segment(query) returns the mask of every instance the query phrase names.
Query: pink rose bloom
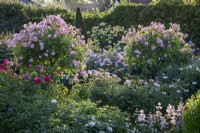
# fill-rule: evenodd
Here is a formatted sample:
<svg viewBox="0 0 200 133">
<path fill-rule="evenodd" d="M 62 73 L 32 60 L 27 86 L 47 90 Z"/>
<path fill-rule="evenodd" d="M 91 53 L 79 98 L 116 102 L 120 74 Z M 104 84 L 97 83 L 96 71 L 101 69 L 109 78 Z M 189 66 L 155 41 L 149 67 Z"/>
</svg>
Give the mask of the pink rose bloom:
<svg viewBox="0 0 200 133">
<path fill-rule="evenodd" d="M 151 50 L 153 51 L 157 48 L 155 46 L 151 46 Z"/>
<path fill-rule="evenodd" d="M 61 76 L 62 74 L 61 70 L 60 72 L 59 70 L 58 75 Z"/>
<path fill-rule="evenodd" d="M 3 61 L 4 66 L 5 65 L 9 65 L 10 63 L 10 61 L 6 59 Z"/>
<path fill-rule="evenodd" d="M 37 41 L 38 39 L 36 36 L 32 38 L 33 41 Z"/>
<path fill-rule="evenodd" d="M 81 77 L 82 76 L 87 74 L 87 71 L 84 69 L 82 69 L 80 73 Z"/>
<path fill-rule="evenodd" d="M 145 42 L 145 45 L 148 46 L 148 42 Z"/>
<path fill-rule="evenodd" d="M 49 83 L 51 80 L 50 76 L 46 76 L 48 75 L 44 76 L 44 79 L 46 83 Z"/>
<path fill-rule="evenodd" d="M 24 74 L 24 78 L 29 79 L 30 77 L 30 75 L 28 74 Z"/>
<path fill-rule="evenodd" d="M 26 42 L 25 44 L 24 42 L 23 47 L 27 47 L 28 46 Z"/>
<path fill-rule="evenodd" d="M 70 55 L 76 55 L 78 53 L 76 51 L 72 51 L 71 50 Z"/>
<path fill-rule="evenodd" d="M 37 77 L 36 78 L 35 76 L 34 81 L 36 84 L 40 84 L 41 83 L 41 79 Z"/>
<path fill-rule="evenodd" d="M 42 72 L 44 69 L 44 67 L 40 65 L 38 65 L 37 68 L 38 69 Z"/>
</svg>

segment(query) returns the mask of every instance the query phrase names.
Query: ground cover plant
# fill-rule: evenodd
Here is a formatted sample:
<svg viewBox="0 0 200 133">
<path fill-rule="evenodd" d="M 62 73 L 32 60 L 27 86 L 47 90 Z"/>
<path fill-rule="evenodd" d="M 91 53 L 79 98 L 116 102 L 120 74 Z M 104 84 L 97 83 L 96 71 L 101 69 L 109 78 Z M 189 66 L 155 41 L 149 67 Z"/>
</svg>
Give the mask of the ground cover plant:
<svg viewBox="0 0 200 133">
<path fill-rule="evenodd" d="M 50 15 L 48 16 L 43 16 L 41 20 L 36 22 L 30 22 L 21 27 L 19 31 L 12 34 L 2 34 L 0 41 L 0 115 L 0 132 L 50 132 L 54 133 L 58 132 L 81 133 L 135 133 L 150 132 L 154 133 L 167 132 L 198 132 L 200 129 L 198 125 L 198 115 L 200 70 L 200 56 L 195 54 L 195 48 L 193 43 L 187 39 L 187 34 L 182 32 L 181 25 L 174 23 L 163 24 L 160 22 L 151 22 L 146 26 L 136 25 L 134 24 L 127 29 L 120 26 L 107 23 L 100 23 L 91 28 L 92 30 L 88 32 L 87 41 L 81 31 L 80 27 L 76 27 L 67 22 L 68 18 L 63 19 L 62 15 Z M 133 23 L 133 19 L 126 23 Z M 88 28 L 87 23 L 87 19 L 84 24 Z M 99 13 L 94 11 L 94 15 Z M 113 12 L 119 10 L 116 8 Z"/>
</svg>

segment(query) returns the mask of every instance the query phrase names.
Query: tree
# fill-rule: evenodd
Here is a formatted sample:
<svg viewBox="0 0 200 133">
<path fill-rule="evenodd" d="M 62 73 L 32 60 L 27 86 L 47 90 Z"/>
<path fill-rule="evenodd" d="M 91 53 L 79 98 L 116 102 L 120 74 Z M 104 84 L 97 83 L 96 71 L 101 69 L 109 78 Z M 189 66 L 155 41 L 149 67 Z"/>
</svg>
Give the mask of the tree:
<svg viewBox="0 0 200 133">
<path fill-rule="evenodd" d="M 87 35 L 84 23 L 81 12 L 79 6 L 77 9 L 75 23 L 75 27 L 79 29 L 80 29 L 82 35 L 84 35 L 86 43 L 87 43 Z"/>
</svg>

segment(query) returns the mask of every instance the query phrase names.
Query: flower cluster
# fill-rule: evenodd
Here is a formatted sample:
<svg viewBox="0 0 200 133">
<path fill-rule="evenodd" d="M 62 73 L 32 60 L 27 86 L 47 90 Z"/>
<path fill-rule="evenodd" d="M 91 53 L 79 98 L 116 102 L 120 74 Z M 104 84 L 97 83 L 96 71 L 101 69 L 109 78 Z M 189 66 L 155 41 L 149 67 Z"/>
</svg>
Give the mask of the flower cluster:
<svg viewBox="0 0 200 133">
<path fill-rule="evenodd" d="M 104 50 L 103 53 L 97 53 L 91 52 L 89 57 L 87 57 L 87 65 L 89 69 L 97 69 L 99 68 L 106 69 L 113 73 L 116 73 L 124 71 L 128 66 L 129 65 L 124 62 L 125 53 L 126 52 L 122 51 L 120 47 L 116 48 L 114 47 L 107 51 L 108 50 Z"/>
<path fill-rule="evenodd" d="M 157 105 L 156 108 L 157 110 L 155 114 L 150 114 L 146 115 L 143 110 L 137 111 L 136 112 L 137 120 L 136 118 L 135 124 L 139 126 L 138 127 L 131 130 L 129 129 L 130 131 L 134 131 L 132 130 L 139 132 L 143 131 L 146 132 L 159 132 L 173 131 L 171 130 L 175 131 L 181 129 L 182 122 L 181 115 L 182 117 L 182 112 L 184 109 L 184 107 L 182 103 L 180 103 L 177 110 L 176 111 L 175 107 L 169 104 L 166 110 L 166 115 L 165 115 L 161 112 L 162 108 L 161 103 L 158 103 L 158 107 Z"/>
<path fill-rule="evenodd" d="M 38 24 L 29 22 L 29 23 L 24 25 L 24 29 L 18 34 L 14 34 L 12 39 L 9 39 L 7 43 L 9 48 L 10 47 L 14 48 L 15 55 L 18 57 L 18 61 L 24 65 L 28 66 L 30 63 L 34 65 L 41 64 L 45 66 L 57 66 L 57 69 L 80 69 L 80 64 L 84 59 L 84 55 L 86 52 L 87 46 L 84 40 L 84 36 L 79 34 L 79 30 L 71 25 L 66 24 L 64 20 L 59 16 L 52 15 L 45 18 Z"/>
<path fill-rule="evenodd" d="M 113 131 L 112 125 L 114 125 L 108 122 L 97 121 L 92 115 L 91 121 L 90 121 L 87 123 L 85 125 L 86 128 L 94 128 L 95 127 L 100 128 L 99 131 L 100 129 L 99 133 L 107 133 L 105 132 L 112 133 Z"/>
<path fill-rule="evenodd" d="M 126 36 L 123 37 L 122 40 L 123 43 L 127 44 L 126 49 L 126 59 L 129 64 L 138 66 L 141 68 L 147 68 L 151 70 L 152 72 L 156 72 L 161 69 L 171 64 L 176 63 L 184 63 L 188 61 L 188 56 L 190 56 L 192 52 L 189 45 L 184 40 L 187 36 L 187 35 L 180 32 L 180 26 L 176 24 L 170 24 L 170 28 L 166 29 L 164 25 L 160 23 L 153 23 L 149 26 L 145 27 L 139 26 L 139 28 L 137 31 L 133 28 L 129 29 L 129 31 Z"/>
<path fill-rule="evenodd" d="M 110 73 L 103 70 L 104 69 L 95 70 L 91 70 L 85 71 L 87 70 L 83 69 L 80 71 L 80 73 L 75 74 L 72 80 L 72 82 L 76 83 L 80 81 L 79 80 L 82 78 L 85 79 L 90 78 L 94 79 L 98 79 L 102 78 L 106 79 L 110 80 L 108 79 L 113 79 L 117 81 L 118 82 L 122 80 L 115 74 Z"/>
<path fill-rule="evenodd" d="M 32 64 L 29 68 L 29 72 L 30 70 L 32 71 L 28 73 L 28 72 L 26 73 L 21 72 L 24 79 L 29 80 L 35 81 L 34 82 L 35 84 L 39 84 L 43 82 L 47 83 L 51 83 L 52 81 L 51 74 L 49 74 L 48 70 L 45 70 L 45 67 L 41 65 L 33 66 Z"/>
<path fill-rule="evenodd" d="M 14 76 L 15 74 L 13 70 L 10 66 L 14 65 L 13 64 L 13 62 L 8 60 L 9 59 L 4 59 L 3 64 L 0 64 L 0 72 L 6 72 L 10 73 L 11 76 Z"/>
</svg>

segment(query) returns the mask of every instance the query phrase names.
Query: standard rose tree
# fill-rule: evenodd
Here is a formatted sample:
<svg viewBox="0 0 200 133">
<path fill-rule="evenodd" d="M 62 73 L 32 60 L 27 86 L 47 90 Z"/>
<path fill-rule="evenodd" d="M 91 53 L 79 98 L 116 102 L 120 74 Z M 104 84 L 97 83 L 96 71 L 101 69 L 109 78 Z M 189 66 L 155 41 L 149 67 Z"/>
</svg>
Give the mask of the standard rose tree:
<svg viewBox="0 0 200 133">
<path fill-rule="evenodd" d="M 180 26 L 176 24 L 170 24 L 170 25 L 169 29 L 166 29 L 164 25 L 160 23 L 152 23 L 150 26 L 144 27 L 139 26 L 139 30 L 138 28 L 137 32 L 135 28 L 131 28 L 126 36 L 122 38 L 122 41 L 127 45 L 126 52 L 126 61 L 131 65 L 136 66 L 143 70 L 145 69 L 149 70 L 154 77 L 158 76 L 159 72 L 163 69 L 171 65 L 176 64 L 180 65 L 188 62 L 190 58 L 192 51 L 189 45 L 184 40 L 187 36 L 187 35 L 180 32 Z"/>
<path fill-rule="evenodd" d="M 79 30 L 72 26 L 67 24 L 60 16 L 51 15 L 45 18 L 39 23 L 29 23 L 24 25 L 24 29 L 19 32 L 18 34 L 14 34 L 12 39 L 8 40 L 8 47 L 12 47 L 19 63 L 24 66 L 30 66 L 30 64 L 34 66 L 41 65 L 45 67 L 50 66 L 52 70 L 60 71 L 64 71 L 68 73 L 76 70 L 81 68 L 81 63 L 84 61 L 85 53 L 87 53 L 87 46 L 85 43 L 84 36 L 79 34 Z"/>
</svg>

